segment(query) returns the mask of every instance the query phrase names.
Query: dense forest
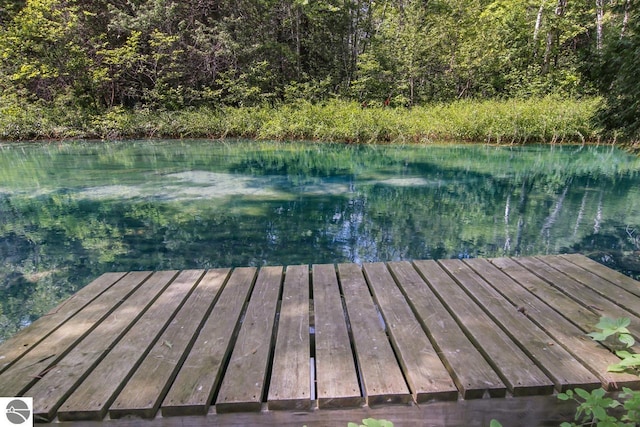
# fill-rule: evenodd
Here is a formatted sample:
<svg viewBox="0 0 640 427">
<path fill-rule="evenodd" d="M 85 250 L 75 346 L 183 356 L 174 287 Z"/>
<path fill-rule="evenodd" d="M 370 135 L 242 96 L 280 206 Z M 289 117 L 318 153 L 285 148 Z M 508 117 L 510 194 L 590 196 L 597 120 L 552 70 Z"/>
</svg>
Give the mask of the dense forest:
<svg viewBox="0 0 640 427">
<path fill-rule="evenodd" d="M 355 102 L 362 106 L 403 108 L 462 99 L 524 99 L 553 95 L 561 99 L 603 98 L 598 125 L 615 138 L 640 139 L 640 77 L 635 69 L 640 60 L 640 19 L 637 0 L 241 0 L 237 1 L 219 0 L 3 0 L 0 7 L 0 86 L 3 114 L 8 115 L 36 106 L 89 118 L 123 110 L 175 111 L 196 108 L 271 106 L 297 102 L 324 103 L 337 99 Z"/>
</svg>

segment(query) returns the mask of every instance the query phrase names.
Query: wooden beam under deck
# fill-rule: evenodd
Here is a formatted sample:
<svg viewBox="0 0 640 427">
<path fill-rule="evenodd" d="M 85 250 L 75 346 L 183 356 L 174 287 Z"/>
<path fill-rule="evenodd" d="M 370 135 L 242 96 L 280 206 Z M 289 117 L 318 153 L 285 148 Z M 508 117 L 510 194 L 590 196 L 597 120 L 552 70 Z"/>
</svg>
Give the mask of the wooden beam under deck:
<svg viewBox="0 0 640 427">
<path fill-rule="evenodd" d="M 371 416 L 392 420 L 396 426 L 414 425 L 417 419 L 437 425 L 486 425 L 492 417 L 507 425 L 533 425 L 530 418 L 538 416 L 536 423 L 561 420 L 572 409 L 555 398 L 555 393 L 575 387 L 590 389 L 602 386 L 611 392 L 625 386 L 640 389 L 640 381 L 636 375 L 608 373 L 606 367 L 618 360 L 610 350 L 586 337 L 602 315 L 632 318 L 631 333 L 640 339 L 640 284 L 581 255 L 352 264 L 121 273 L 106 273 L 0 346 L 0 396 L 33 396 L 36 421 L 78 425 L 101 423 L 116 426 L 143 425 L 337 425 Z"/>
</svg>

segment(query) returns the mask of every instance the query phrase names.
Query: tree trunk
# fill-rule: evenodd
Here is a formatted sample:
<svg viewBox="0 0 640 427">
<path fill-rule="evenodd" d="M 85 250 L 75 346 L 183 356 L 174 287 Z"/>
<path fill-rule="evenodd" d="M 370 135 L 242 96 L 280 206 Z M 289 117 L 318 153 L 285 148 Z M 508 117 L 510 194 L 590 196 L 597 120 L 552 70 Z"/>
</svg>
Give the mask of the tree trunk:
<svg viewBox="0 0 640 427">
<path fill-rule="evenodd" d="M 547 34 L 547 38 L 543 63 L 542 73 L 545 74 L 550 70 L 552 57 L 554 58 L 554 63 L 557 63 L 557 52 L 553 53 L 556 49 L 559 37 L 559 30 L 557 22 L 550 26 L 551 28 Z M 564 16 L 567 3 L 567 0 L 558 0 L 558 2 L 555 11 L 556 20 L 558 20 Z"/>
<path fill-rule="evenodd" d="M 413 75 L 411 75 L 409 79 L 410 92 L 409 107 L 413 107 L 414 103 L 414 91 L 415 79 Z"/>
<path fill-rule="evenodd" d="M 621 31 L 620 38 L 623 38 L 628 24 L 630 10 L 631 8 L 631 0 L 626 0 L 625 5 L 624 13 Z"/>
<path fill-rule="evenodd" d="M 357 68 L 358 52 L 359 7 L 359 1 L 345 0 L 345 6 L 348 11 L 348 17 L 349 21 L 348 28 L 348 33 L 346 36 L 346 50 L 345 61 L 346 87 L 350 86 Z"/>
<path fill-rule="evenodd" d="M 296 52 L 297 78 L 300 79 L 302 74 L 301 51 L 301 39 L 300 35 L 301 13 L 301 6 L 297 5 L 295 9 L 295 34 Z"/>
<path fill-rule="evenodd" d="M 604 11 L 603 0 L 596 0 L 596 44 L 597 52 L 601 52 L 603 44 L 603 25 Z"/>
<path fill-rule="evenodd" d="M 534 28 L 533 39 L 533 59 L 537 58 L 538 50 L 538 41 L 540 28 L 541 26 L 544 9 L 545 0 L 543 0 L 538 11 Z"/>
</svg>

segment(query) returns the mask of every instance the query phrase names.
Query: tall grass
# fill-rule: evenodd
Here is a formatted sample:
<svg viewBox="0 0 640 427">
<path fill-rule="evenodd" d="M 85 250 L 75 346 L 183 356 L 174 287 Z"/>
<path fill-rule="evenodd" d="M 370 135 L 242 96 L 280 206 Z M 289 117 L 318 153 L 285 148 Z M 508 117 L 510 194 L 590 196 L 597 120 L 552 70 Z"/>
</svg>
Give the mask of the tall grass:
<svg viewBox="0 0 640 427">
<path fill-rule="evenodd" d="M 143 109 L 131 110 L 116 108 L 96 116 L 60 114 L 53 110 L 19 107 L 0 107 L 0 138 L 7 140 L 82 138 L 112 139 L 153 137 L 172 138 L 214 138 L 235 137 L 270 140 L 309 140 L 366 143 L 397 142 L 403 143 L 440 141 L 444 140 L 493 143 L 574 142 L 596 141 L 599 137 L 599 129 L 595 127 L 593 118 L 601 101 L 598 97 L 577 100 L 547 97 L 527 100 L 487 100 L 483 101 L 463 100 L 450 103 L 407 108 L 364 108 L 356 102 L 335 100 L 322 104 L 300 102 L 275 106 L 233 108 L 229 107 L 211 108 L 205 107 L 174 112 Z"/>
</svg>

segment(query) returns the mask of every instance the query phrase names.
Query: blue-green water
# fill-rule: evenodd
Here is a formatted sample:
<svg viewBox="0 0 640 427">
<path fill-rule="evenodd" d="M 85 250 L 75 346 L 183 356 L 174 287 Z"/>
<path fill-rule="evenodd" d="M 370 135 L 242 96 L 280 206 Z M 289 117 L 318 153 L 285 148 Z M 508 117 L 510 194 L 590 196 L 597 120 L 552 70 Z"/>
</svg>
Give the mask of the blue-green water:
<svg viewBox="0 0 640 427">
<path fill-rule="evenodd" d="M 269 143 L 234 141 L 135 141 L 112 143 L 49 143 L 7 144 L 0 147 L 0 338 L 6 338 L 105 271 L 178 269 L 250 265 L 278 265 L 380 261 L 462 257 L 547 254 L 580 252 L 637 278 L 640 274 L 640 159 L 612 147 L 546 146 L 505 147 L 459 145 L 393 146 L 349 146 L 334 144 Z"/>
</svg>

